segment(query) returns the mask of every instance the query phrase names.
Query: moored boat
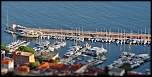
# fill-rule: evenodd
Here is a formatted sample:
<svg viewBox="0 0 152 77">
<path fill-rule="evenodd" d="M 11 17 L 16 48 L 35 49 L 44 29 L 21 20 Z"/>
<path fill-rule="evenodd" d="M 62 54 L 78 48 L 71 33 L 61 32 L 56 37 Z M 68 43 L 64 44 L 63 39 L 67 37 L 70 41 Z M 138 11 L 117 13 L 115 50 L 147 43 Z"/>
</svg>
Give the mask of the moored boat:
<svg viewBox="0 0 152 77">
<path fill-rule="evenodd" d="M 18 36 L 25 37 L 38 38 L 39 34 L 38 36 L 38 33 L 31 30 L 27 31 L 25 31 L 16 33 Z"/>
</svg>

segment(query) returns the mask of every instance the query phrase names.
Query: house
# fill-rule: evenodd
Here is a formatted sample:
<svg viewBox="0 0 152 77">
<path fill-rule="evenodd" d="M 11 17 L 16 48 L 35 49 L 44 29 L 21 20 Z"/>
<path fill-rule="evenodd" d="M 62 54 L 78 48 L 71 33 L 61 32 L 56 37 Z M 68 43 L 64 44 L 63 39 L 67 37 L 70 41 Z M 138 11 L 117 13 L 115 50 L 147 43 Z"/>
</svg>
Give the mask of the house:
<svg viewBox="0 0 152 77">
<path fill-rule="evenodd" d="M 15 50 L 13 53 L 13 57 L 15 65 L 25 64 L 26 63 L 35 62 L 34 54 L 29 52 L 23 52 Z"/>
<path fill-rule="evenodd" d="M 67 70 L 73 73 L 77 73 L 85 71 L 82 69 L 86 69 L 86 66 L 84 64 L 78 63 L 68 68 Z M 83 68 L 83 66 L 84 66 L 84 67 Z"/>
<path fill-rule="evenodd" d="M 1 68 L 5 68 L 9 70 L 7 71 L 13 71 L 14 69 L 14 60 L 10 58 L 7 57 L 1 60 Z"/>
<path fill-rule="evenodd" d="M 78 69 L 74 74 L 74 76 L 96 76 L 104 72 L 104 70 L 97 68 L 91 68 L 85 67 L 84 69 L 84 65 L 82 68 Z M 80 71 L 78 70 L 80 70 L 83 69 L 83 71 Z M 79 71 L 80 72 L 76 72 L 78 71 Z M 86 65 L 85 64 L 85 66 L 86 66 Z"/>
<path fill-rule="evenodd" d="M 68 74 L 71 74 L 67 69 L 72 66 L 69 65 L 56 63 L 46 62 L 45 62 L 41 64 L 35 69 L 30 71 L 28 75 L 31 76 L 44 76 L 53 75 L 64 76 Z"/>
<path fill-rule="evenodd" d="M 108 74 L 111 76 L 123 76 L 125 74 L 125 70 L 120 68 L 113 68 L 109 70 Z"/>
<path fill-rule="evenodd" d="M 29 67 L 25 65 L 21 66 L 19 66 L 14 69 L 14 71 L 15 75 L 26 76 L 30 70 L 30 67 Z"/>
<path fill-rule="evenodd" d="M 41 52 L 41 54 L 36 56 L 38 59 L 42 54 L 47 60 L 51 60 L 51 59 L 55 60 L 59 55 L 58 54 L 54 54 L 49 52 Z"/>
<path fill-rule="evenodd" d="M 73 73 L 80 73 L 78 74 L 85 72 L 83 71 L 87 68 L 84 64 L 78 63 L 77 64 L 70 66 L 72 65 L 61 64 L 57 63 L 45 62 L 41 64 L 35 69 L 31 70 L 28 74 L 28 76 L 49 76 L 47 75 L 51 76 L 55 76 L 53 75 L 58 76 L 65 76 L 70 75 L 71 76 L 75 74 Z"/>
</svg>

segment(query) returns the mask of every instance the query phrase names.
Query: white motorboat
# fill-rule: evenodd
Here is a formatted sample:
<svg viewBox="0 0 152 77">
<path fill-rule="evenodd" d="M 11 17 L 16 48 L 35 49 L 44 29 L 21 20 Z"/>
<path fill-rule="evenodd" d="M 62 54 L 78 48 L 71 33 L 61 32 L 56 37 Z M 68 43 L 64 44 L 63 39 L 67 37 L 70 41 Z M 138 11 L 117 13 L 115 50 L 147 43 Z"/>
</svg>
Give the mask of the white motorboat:
<svg viewBox="0 0 152 77">
<path fill-rule="evenodd" d="M 30 31 L 25 31 L 16 33 L 18 36 L 25 37 L 38 38 L 39 34 L 38 36 L 38 33 L 33 31 L 34 30 L 28 30 Z"/>
<path fill-rule="evenodd" d="M 49 46 L 48 49 L 49 50 L 53 52 L 54 50 L 55 49 L 51 46 Z"/>
<path fill-rule="evenodd" d="M 59 45 L 62 47 L 66 46 L 66 42 L 59 42 Z"/>
<path fill-rule="evenodd" d="M 104 53 L 108 52 L 107 51 L 107 50 L 103 48 L 103 44 L 101 48 L 98 47 L 94 47 L 90 49 L 87 53 L 87 54 L 96 55 Z"/>
</svg>

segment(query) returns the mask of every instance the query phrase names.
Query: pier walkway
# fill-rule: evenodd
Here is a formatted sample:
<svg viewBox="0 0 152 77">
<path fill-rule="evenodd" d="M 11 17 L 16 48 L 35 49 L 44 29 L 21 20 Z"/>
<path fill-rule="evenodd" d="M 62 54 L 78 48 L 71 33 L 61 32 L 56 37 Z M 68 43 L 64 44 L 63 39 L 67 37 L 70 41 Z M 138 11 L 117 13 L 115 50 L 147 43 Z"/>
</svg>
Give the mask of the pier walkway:
<svg viewBox="0 0 152 77">
<path fill-rule="evenodd" d="M 134 38 L 138 38 L 142 40 L 140 41 L 147 39 L 149 41 L 151 41 L 151 34 L 145 34 L 131 33 L 125 33 L 121 32 L 123 33 L 113 32 L 103 32 L 89 31 L 80 31 L 76 30 L 78 31 L 74 30 L 64 30 L 50 29 L 44 29 L 40 28 L 42 29 L 36 28 L 28 28 L 24 29 L 26 30 L 41 31 L 43 33 L 42 36 L 55 36 L 70 37 L 68 38 L 75 37 L 79 37 L 77 36 L 82 37 L 87 39 L 92 37 L 97 38 L 102 38 L 102 39 L 106 38 L 110 38 L 122 40 L 130 38 L 132 39 Z"/>
</svg>

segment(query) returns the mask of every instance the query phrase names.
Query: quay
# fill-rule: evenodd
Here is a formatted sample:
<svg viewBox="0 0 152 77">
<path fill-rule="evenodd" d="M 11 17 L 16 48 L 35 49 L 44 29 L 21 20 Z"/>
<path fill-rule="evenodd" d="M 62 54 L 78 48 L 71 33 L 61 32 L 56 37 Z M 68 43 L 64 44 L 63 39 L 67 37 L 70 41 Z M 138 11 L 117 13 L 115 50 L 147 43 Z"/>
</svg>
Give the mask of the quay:
<svg viewBox="0 0 152 77">
<path fill-rule="evenodd" d="M 48 29 L 40 28 L 42 29 L 36 28 L 26 28 L 23 30 L 31 30 L 36 31 L 40 31 L 44 34 L 41 34 L 41 36 L 50 36 L 61 37 L 59 36 L 71 38 L 73 37 L 77 37 L 79 36 L 81 38 L 88 39 L 92 37 L 95 38 L 105 39 L 110 38 L 121 40 L 125 40 L 129 38 L 130 39 L 138 38 L 139 39 L 142 41 L 145 40 L 151 41 L 151 34 L 142 34 L 138 33 L 140 34 L 136 33 L 126 33 L 120 32 L 122 33 L 114 32 L 103 32 L 89 31 L 72 30 L 64 30 L 52 29 Z"/>
</svg>

